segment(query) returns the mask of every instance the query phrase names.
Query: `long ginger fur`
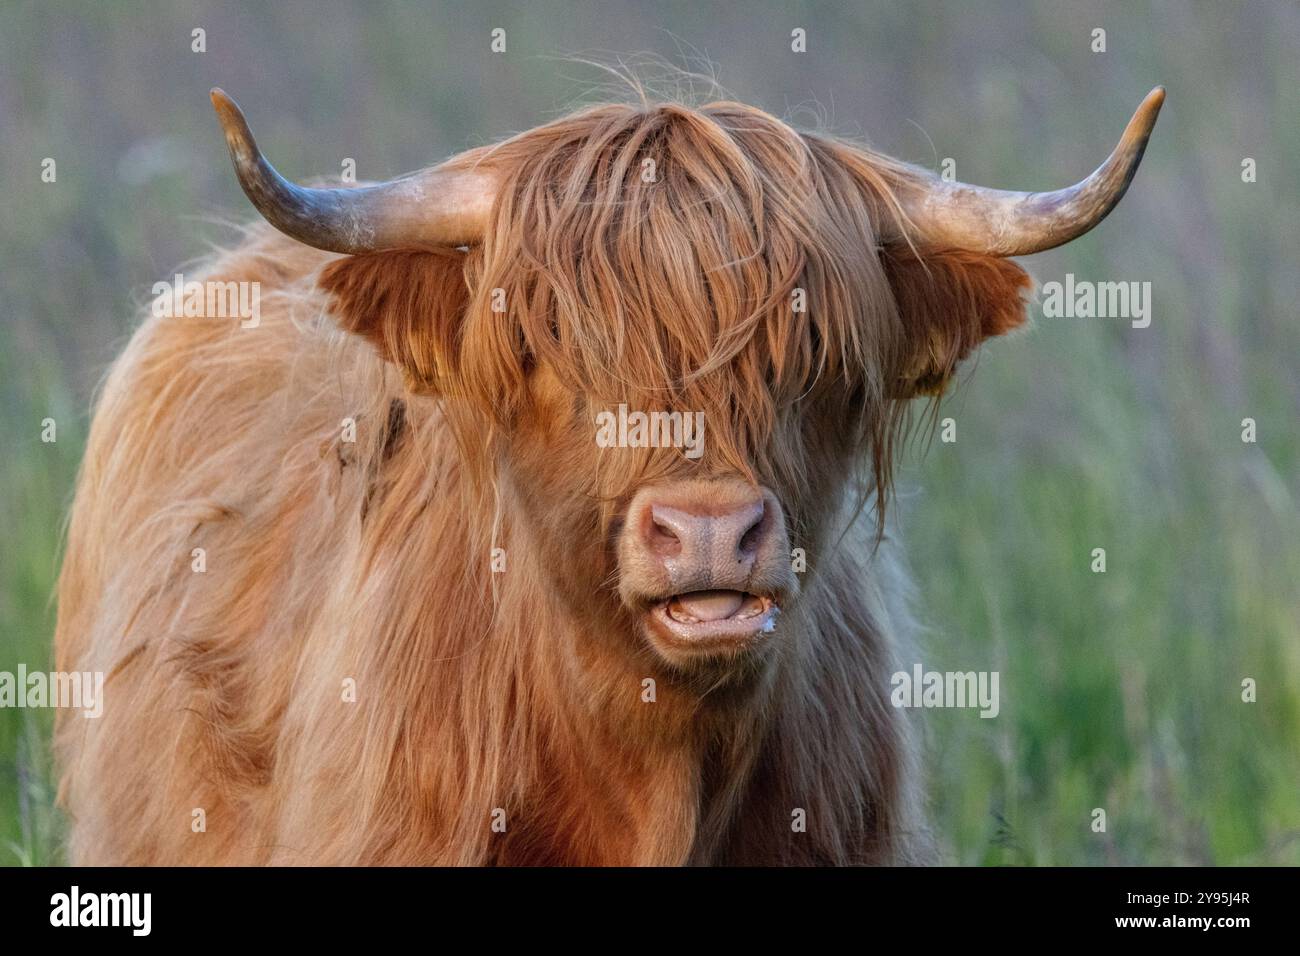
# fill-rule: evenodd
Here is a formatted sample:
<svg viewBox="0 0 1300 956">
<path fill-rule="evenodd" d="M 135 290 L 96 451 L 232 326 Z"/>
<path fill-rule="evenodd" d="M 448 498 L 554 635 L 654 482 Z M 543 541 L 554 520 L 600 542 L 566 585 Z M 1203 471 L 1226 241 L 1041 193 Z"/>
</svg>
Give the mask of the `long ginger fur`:
<svg viewBox="0 0 1300 956">
<path fill-rule="evenodd" d="M 108 674 L 101 720 L 60 713 L 57 744 L 73 862 L 87 864 L 529 864 L 898 863 L 928 858 L 914 740 L 902 713 L 889 705 L 889 674 L 910 662 L 906 586 L 891 536 L 876 533 L 910 396 L 939 390 L 974 344 L 1021 321 L 1024 273 L 1002 260 L 879 247 L 880 221 L 906 232 L 892 192 L 907 168 L 854 145 L 799 132 L 749 106 L 642 103 L 596 107 L 452 160 L 496 169 L 503 185 L 485 241 L 466 250 L 404 249 L 339 259 L 257 226 L 191 278 L 261 282 L 261 324 L 253 330 L 222 318 L 147 318 L 109 375 L 98 402 L 77 492 L 59 591 L 57 667 Z M 737 672 L 674 670 L 655 658 L 617 594 L 612 542 L 628 497 L 645 481 L 736 474 L 774 489 L 809 565 L 770 655 Z M 671 450 L 597 449 L 593 413 L 617 405 L 705 411 L 708 445 L 697 463 Z"/>
</svg>

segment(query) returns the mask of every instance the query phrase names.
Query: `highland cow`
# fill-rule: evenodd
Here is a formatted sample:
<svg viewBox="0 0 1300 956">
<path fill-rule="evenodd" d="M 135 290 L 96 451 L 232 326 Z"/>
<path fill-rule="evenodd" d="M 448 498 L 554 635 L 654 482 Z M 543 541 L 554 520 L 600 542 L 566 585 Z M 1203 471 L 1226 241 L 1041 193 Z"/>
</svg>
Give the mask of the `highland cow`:
<svg viewBox="0 0 1300 956">
<path fill-rule="evenodd" d="M 960 184 L 729 101 L 696 107 L 647 101 L 590 108 L 400 180 L 356 188 L 305 188 L 282 179 L 260 154 L 237 106 L 219 90 L 212 93 L 242 187 L 266 220 L 192 279 L 258 284 L 260 322 L 221 316 L 150 315 L 114 366 L 99 399 L 76 495 L 59 592 L 58 669 L 107 674 L 101 719 L 61 713 L 57 744 L 73 862 L 88 864 L 834 864 L 918 862 L 929 854 L 913 736 L 889 699 L 890 673 L 909 664 L 906 583 L 885 519 L 893 460 L 914 398 L 938 395 L 981 341 L 1022 325 L 1029 278 L 1010 258 L 1059 245 L 1093 228 L 1120 199 L 1135 171 L 1164 94 L 1152 91 L 1106 163 L 1081 184 L 1051 193 L 1011 193 Z M 596 442 L 598 417 L 621 409 L 702 417 L 698 455 L 667 442 Z"/>
</svg>

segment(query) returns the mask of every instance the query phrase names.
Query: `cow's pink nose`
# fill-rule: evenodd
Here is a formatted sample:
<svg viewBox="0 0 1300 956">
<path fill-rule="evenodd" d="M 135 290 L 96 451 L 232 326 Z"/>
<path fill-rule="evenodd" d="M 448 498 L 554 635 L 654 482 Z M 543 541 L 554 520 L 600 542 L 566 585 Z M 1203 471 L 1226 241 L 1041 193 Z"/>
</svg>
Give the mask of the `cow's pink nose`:
<svg viewBox="0 0 1300 956">
<path fill-rule="evenodd" d="M 782 506 L 771 491 L 742 481 L 722 478 L 666 483 L 644 487 L 633 496 L 618 542 L 619 591 L 627 609 L 644 614 L 649 641 L 672 661 L 684 653 L 730 653 L 741 647 L 755 647 L 763 635 L 775 633 L 782 602 L 799 590 L 789 560 L 789 543 Z"/>
<path fill-rule="evenodd" d="M 760 589 L 775 590 L 785 588 L 783 569 L 788 544 L 781 505 L 770 491 L 736 480 L 721 480 L 680 482 L 641 489 L 630 504 L 627 521 L 620 544 L 622 583 L 627 592 L 656 597 L 718 588 L 756 594 Z"/>
<path fill-rule="evenodd" d="M 765 528 L 765 504 L 760 496 L 750 501 L 721 510 L 696 513 L 679 506 L 650 502 L 646 519 L 642 524 L 646 547 L 662 559 L 682 562 L 700 569 L 707 568 L 727 579 L 740 567 L 752 565 L 762 547 Z"/>
</svg>

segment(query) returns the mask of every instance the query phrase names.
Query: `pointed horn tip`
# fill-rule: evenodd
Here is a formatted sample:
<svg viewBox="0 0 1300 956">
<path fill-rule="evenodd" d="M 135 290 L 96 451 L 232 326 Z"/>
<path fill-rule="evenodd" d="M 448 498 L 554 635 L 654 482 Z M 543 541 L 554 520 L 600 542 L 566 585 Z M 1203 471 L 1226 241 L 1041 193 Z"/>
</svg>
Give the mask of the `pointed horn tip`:
<svg viewBox="0 0 1300 956">
<path fill-rule="evenodd" d="M 219 116 L 223 116 L 232 111 L 238 112 L 238 108 L 231 97 L 218 87 L 213 87 L 210 91 L 210 99 Z"/>
<path fill-rule="evenodd" d="M 239 132 L 245 136 L 250 135 L 243 112 L 235 101 L 221 89 L 214 87 L 210 92 L 210 98 L 219 120 L 226 132 Z"/>
<path fill-rule="evenodd" d="M 1155 86 L 1146 96 L 1135 113 L 1134 120 L 1149 128 L 1153 126 L 1165 100 L 1166 92 L 1164 86 Z"/>
<path fill-rule="evenodd" d="M 232 151 L 238 152 L 240 158 L 255 151 L 252 134 L 242 111 L 234 100 L 219 87 L 213 87 L 210 92 L 210 98 L 228 144 Z"/>
</svg>

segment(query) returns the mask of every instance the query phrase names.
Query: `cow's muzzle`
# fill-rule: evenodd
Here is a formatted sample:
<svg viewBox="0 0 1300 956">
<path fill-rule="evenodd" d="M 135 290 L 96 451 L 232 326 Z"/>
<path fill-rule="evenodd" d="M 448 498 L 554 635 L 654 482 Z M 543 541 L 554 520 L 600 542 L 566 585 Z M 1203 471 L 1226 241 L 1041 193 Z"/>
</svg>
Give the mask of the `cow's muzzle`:
<svg viewBox="0 0 1300 956">
<path fill-rule="evenodd" d="M 788 540 L 782 507 L 772 492 L 737 480 L 710 480 L 656 485 L 640 490 L 631 501 L 618 543 L 620 594 L 625 604 L 642 617 L 648 642 L 664 656 L 676 661 L 703 656 L 736 654 L 759 647 L 777 631 L 782 602 L 790 598 L 795 586 L 790 564 Z"/>
</svg>

